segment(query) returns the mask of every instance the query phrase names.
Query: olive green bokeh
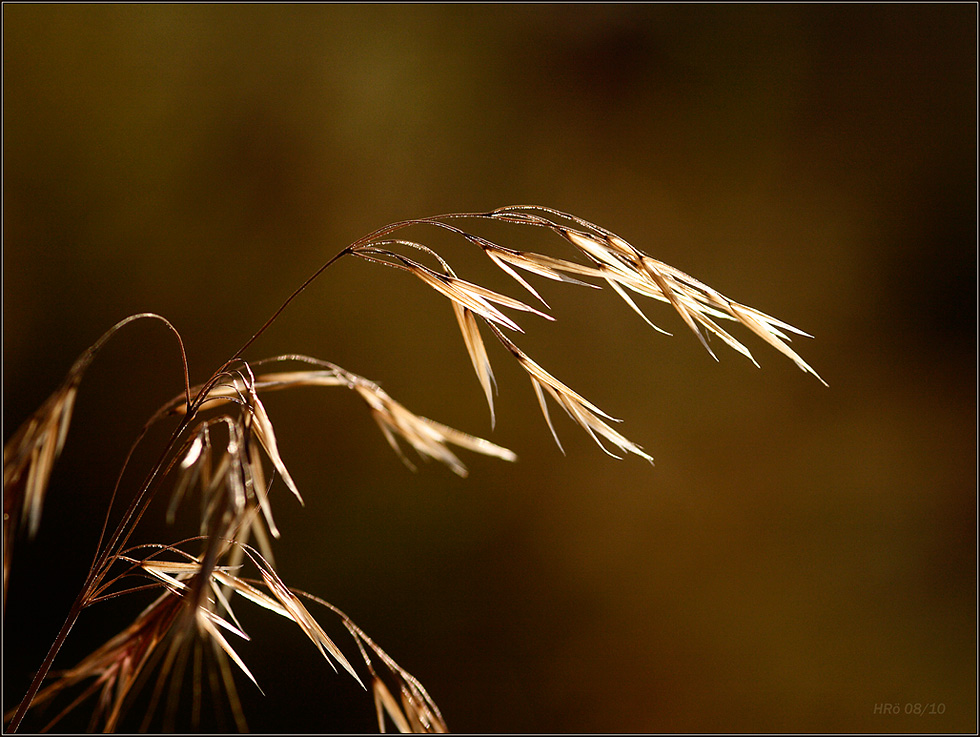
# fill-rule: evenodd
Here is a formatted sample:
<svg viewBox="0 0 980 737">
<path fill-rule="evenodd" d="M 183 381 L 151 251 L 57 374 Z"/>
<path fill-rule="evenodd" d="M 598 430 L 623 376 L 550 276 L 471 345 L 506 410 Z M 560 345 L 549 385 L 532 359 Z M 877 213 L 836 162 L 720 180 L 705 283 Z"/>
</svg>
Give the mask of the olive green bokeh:
<svg viewBox="0 0 980 737">
<path fill-rule="evenodd" d="M 353 396 L 310 390 L 268 398 L 281 452 L 308 503 L 302 509 L 284 492 L 276 501 L 281 576 L 334 602 L 426 685 L 456 732 L 969 731 L 976 729 L 976 6 L 948 5 L 287 6 L 4 6 L 4 439 L 41 403 L 80 352 L 120 317 L 147 310 L 167 316 L 185 337 L 193 381 L 205 378 L 319 265 L 357 236 L 401 218 L 525 203 L 552 205 L 610 227 L 638 247 L 733 297 L 813 333 L 793 346 L 831 384 L 828 390 L 742 330 L 762 369 L 720 345 L 715 363 L 666 306 L 648 303 L 648 313 L 675 336 L 655 334 L 612 294 L 544 282 L 557 324 L 524 318 L 520 345 L 554 374 L 625 423 L 620 429 L 658 461 L 610 460 L 554 409 L 567 458 L 556 449 L 521 370 L 490 345 L 500 387 L 495 431 L 446 302 L 407 276 L 350 260 L 333 266 L 250 351 L 251 358 L 291 351 L 315 355 L 372 378 L 411 409 L 516 450 L 517 464 L 470 457 L 466 481 L 428 464 L 412 475 L 400 465 Z M 146 416 L 181 389 L 173 338 L 149 325 L 119 335 L 88 373 L 37 540 L 18 547 L 5 623 L 5 709 L 18 700 L 75 595 L 115 471 Z M 288 626 L 256 615 L 244 621 L 254 641 L 240 649 L 269 696 L 240 684 L 252 729 L 282 732 L 371 729 L 371 698 L 332 672 Z M 121 602 L 84 616 L 59 662 L 67 666 L 133 613 Z M 464 278 L 520 293 L 466 244 L 432 236 Z M 548 247 L 520 230 L 497 230 L 505 245 Z M 907 704 L 943 704 L 943 715 L 905 715 Z"/>
</svg>

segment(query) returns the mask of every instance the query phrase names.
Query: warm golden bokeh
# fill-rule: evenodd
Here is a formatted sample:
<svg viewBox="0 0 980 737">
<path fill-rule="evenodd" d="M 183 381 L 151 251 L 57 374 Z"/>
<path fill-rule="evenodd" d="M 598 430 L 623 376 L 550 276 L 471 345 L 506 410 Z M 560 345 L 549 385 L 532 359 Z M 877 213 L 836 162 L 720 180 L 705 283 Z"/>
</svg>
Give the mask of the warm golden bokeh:
<svg viewBox="0 0 980 737">
<path fill-rule="evenodd" d="M 714 362 L 669 307 L 652 303 L 647 313 L 674 336 L 654 333 L 613 294 L 536 280 L 558 322 L 524 319 L 520 346 L 556 376 L 625 423 L 616 426 L 657 460 L 610 460 L 556 408 L 552 416 L 568 456 L 557 451 L 522 369 L 488 343 L 499 386 L 495 430 L 448 303 L 410 276 L 351 259 L 340 261 L 295 302 L 248 354 L 308 353 L 373 379 L 415 411 L 517 451 L 517 464 L 467 454 L 467 480 L 431 463 L 408 473 L 350 393 L 306 387 L 267 398 L 283 458 L 307 503 L 302 509 L 284 488 L 275 498 L 280 576 L 335 603 L 426 686 L 455 732 L 972 731 L 976 729 L 976 266 L 976 5 L 640 5 L 210 5 L 4 5 L 3 440 L 55 389 L 79 353 L 125 315 L 149 310 L 166 316 L 185 337 L 193 383 L 207 378 L 309 274 L 347 243 L 385 223 L 410 217 L 525 203 L 555 206 L 611 228 L 639 248 L 741 301 L 810 332 L 792 345 L 830 384 L 828 389 L 746 331 L 733 328 L 759 359 L 761 370 L 715 341 Z M 18 543 L 4 623 L 4 709 L 18 701 L 78 591 L 115 473 L 145 418 L 182 389 L 173 337 L 160 327 L 134 325 L 109 344 L 87 373 L 36 540 Z M 242 622 L 254 641 L 239 650 L 268 696 L 239 683 L 255 731 L 371 730 L 371 696 L 328 668 L 301 636 L 260 613 Z M 68 667 L 131 620 L 136 611 L 111 601 L 84 614 L 58 662 Z M 463 277 L 523 297 L 478 250 L 437 234 L 430 239 Z M 564 245 L 498 226 L 487 234 L 512 247 Z M 943 704 L 944 714 L 905 715 L 915 705 Z"/>
</svg>

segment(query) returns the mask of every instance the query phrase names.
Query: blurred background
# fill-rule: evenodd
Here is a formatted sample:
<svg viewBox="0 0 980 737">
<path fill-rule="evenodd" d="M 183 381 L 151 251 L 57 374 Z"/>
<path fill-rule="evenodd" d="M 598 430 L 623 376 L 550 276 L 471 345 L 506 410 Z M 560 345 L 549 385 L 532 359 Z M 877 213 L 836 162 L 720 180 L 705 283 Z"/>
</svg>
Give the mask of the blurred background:
<svg viewBox="0 0 980 737">
<path fill-rule="evenodd" d="M 306 389 L 267 398 L 283 457 L 307 501 L 303 508 L 282 490 L 274 500 L 283 539 L 274 547 L 283 580 L 335 603 L 426 686 L 455 732 L 975 731 L 977 725 L 976 6 L 942 5 L 51 6 L 3 6 L 3 432 L 5 441 L 58 384 L 77 355 L 124 315 L 150 310 L 168 317 L 184 337 L 193 382 L 203 381 L 324 261 L 357 237 L 397 219 L 526 203 L 558 207 L 608 227 L 651 255 L 816 336 L 793 345 L 830 385 L 828 389 L 743 329 L 735 329 L 763 368 L 720 345 L 715 362 L 667 306 L 647 301 L 647 313 L 675 336 L 654 333 L 613 294 L 536 280 L 558 322 L 524 318 L 519 344 L 563 381 L 624 422 L 620 429 L 657 460 L 610 459 L 556 408 L 552 414 L 567 457 L 554 444 L 524 373 L 499 346 L 488 345 L 500 387 L 495 430 L 447 302 L 409 276 L 348 259 L 328 270 L 247 353 L 251 359 L 293 351 L 329 360 L 375 380 L 412 410 L 516 450 L 515 465 L 466 454 L 468 480 L 428 463 L 413 474 L 400 464 L 357 399 L 343 391 Z M 182 388 L 175 340 L 157 324 L 145 321 L 119 333 L 88 372 L 36 540 L 17 546 L 4 631 L 4 709 L 17 704 L 80 586 L 114 477 L 145 418 Z M 289 623 L 238 607 L 253 641 L 239 648 L 266 694 L 239 680 L 251 729 L 268 733 L 376 730 L 370 695 L 330 669 Z M 142 603 L 114 601 L 85 613 L 57 661 L 67 668 L 130 620 Z M 465 277 L 521 298 L 521 290 L 466 244 L 418 230 Z M 571 256 L 564 243 L 521 229 L 471 227 L 507 246 Z M 149 519 L 148 540 L 175 535 Z M 348 656 L 356 649 L 323 613 Z"/>
</svg>

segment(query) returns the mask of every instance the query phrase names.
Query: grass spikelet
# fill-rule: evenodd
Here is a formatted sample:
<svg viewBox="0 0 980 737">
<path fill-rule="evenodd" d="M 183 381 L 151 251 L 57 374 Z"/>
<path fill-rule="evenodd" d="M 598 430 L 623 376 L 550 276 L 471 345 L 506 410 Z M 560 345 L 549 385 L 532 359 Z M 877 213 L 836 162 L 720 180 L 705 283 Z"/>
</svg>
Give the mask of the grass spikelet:
<svg viewBox="0 0 980 737">
<path fill-rule="evenodd" d="M 369 260 L 400 268 L 412 274 L 454 303 L 466 308 L 490 322 L 502 325 L 516 332 L 523 332 L 519 325 L 497 309 L 491 302 L 510 308 L 535 314 L 549 320 L 554 318 L 524 303 L 491 290 L 474 283 L 461 280 L 450 274 L 439 273 L 419 263 L 395 253 L 374 249 L 357 251 L 357 255 Z M 384 260 L 382 255 L 394 260 Z"/>
<path fill-rule="evenodd" d="M 609 415 L 561 382 L 545 370 L 503 335 L 498 332 L 497 336 L 528 374 L 531 380 L 543 414 L 560 449 L 561 447 L 545 403 L 545 393 L 551 396 L 568 414 L 575 422 L 585 429 L 602 450 L 613 457 L 620 458 L 606 448 L 598 436 L 602 437 L 624 452 L 637 455 L 652 463 L 653 459 L 641 447 L 630 441 L 612 428 L 603 419 L 618 422 L 621 421 Z"/>
<path fill-rule="evenodd" d="M 38 527 L 45 493 L 54 464 L 63 449 L 81 376 L 76 374 L 70 376 L 18 430 L 4 447 L 3 461 L 5 537 L 14 531 L 18 522 L 25 525 L 30 536 L 35 536 Z"/>
<path fill-rule="evenodd" d="M 481 438 L 472 436 L 411 412 L 392 398 L 376 384 L 362 380 L 357 383 L 354 388 L 371 409 L 372 415 L 391 446 L 407 465 L 414 470 L 414 466 L 403 454 L 397 441 L 398 437 L 407 443 L 424 459 L 432 458 L 448 466 L 453 472 L 462 477 L 468 474 L 467 468 L 449 448 L 451 444 L 479 453 L 510 461 L 516 460 L 516 455 L 511 451 Z"/>
<path fill-rule="evenodd" d="M 495 380 L 485 345 L 479 331 L 479 325 L 473 311 L 454 302 L 453 307 L 464 341 L 466 348 L 479 381 L 483 389 L 489 406 L 491 417 L 491 427 L 495 426 L 495 415 L 493 398 L 495 387 Z"/>
</svg>

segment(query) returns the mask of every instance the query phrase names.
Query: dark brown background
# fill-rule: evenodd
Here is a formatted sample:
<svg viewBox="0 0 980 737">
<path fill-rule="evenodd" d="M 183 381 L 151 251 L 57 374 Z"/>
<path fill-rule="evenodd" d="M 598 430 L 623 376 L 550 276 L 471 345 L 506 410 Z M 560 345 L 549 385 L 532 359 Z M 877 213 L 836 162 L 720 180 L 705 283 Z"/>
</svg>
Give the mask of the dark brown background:
<svg viewBox="0 0 980 737">
<path fill-rule="evenodd" d="M 282 452 L 308 504 L 278 496 L 278 564 L 284 580 L 336 603 L 427 686 L 455 731 L 972 731 L 976 729 L 976 9 L 973 4 L 770 6 L 4 6 L 4 439 L 44 400 L 78 354 L 116 320 L 138 310 L 164 313 L 185 336 L 193 380 L 203 380 L 319 265 L 352 239 L 398 218 L 521 203 L 550 204 L 603 224 L 653 255 L 815 335 L 794 344 L 831 385 L 826 388 L 742 330 L 762 369 L 721 346 L 716 364 L 666 306 L 648 305 L 673 338 L 652 332 L 613 295 L 543 283 L 559 322 L 543 327 L 529 319 L 522 346 L 566 382 L 624 421 L 623 432 L 654 454 L 658 465 L 609 459 L 555 410 L 567 458 L 555 448 L 522 371 L 491 345 L 501 392 L 494 431 L 447 304 L 412 279 L 356 262 L 340 262 L 301 297 L 251 352 L 253 358 L 292 350 L 328 359 L 372 378 L 416 411 L 516 449 L 516 465 L 467 456 L 472 476 L 463 482 L 436 465 L 407 473 L 353 397 L 324 390 L 269 397 Z M 4 631 L 5 709 L 15 704 L 77 591 L 114 472 L 145 417 L 180 389 L 179 365 L 171 336 L 148 322 L 119 335 L 89 372 L 37 540 L 18 547 Z M 371 697 L 329 669 L 286 623 L 242 611 L 254 642 L 240 647 L 268 696 L 241 682 L 249 720 L 257 731 L 371 730 Z M 135 613 L 120 601 L 84 616 L 59 661 L 68 666 Z M 492 266 L 459 244 L 435 240 L 464 276 L 520 295 Z M 878 704 L 943 704 L 944 715 L 876 715 Z M 507 231 L 508 245 L 523 247 L 523 231 Z"/>
</svg>

